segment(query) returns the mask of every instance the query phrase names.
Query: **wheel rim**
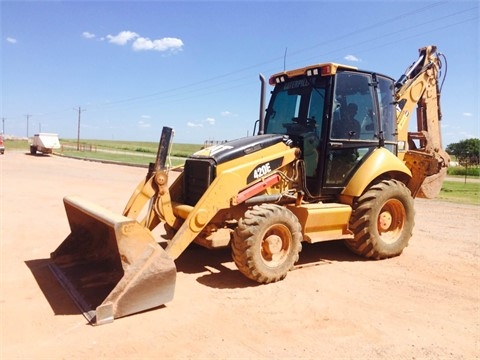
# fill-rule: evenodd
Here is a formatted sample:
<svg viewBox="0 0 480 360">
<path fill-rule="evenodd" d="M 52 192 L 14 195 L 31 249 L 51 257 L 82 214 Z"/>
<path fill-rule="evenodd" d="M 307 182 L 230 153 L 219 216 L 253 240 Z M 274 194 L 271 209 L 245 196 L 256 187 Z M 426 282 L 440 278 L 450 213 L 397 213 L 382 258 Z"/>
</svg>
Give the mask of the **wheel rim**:
<svg viewBox="0 0 480 360">
<path fill-rule="evenodd" d="M 272 226 L 266 231 L 261 244 L 261 254 L 262 260 L 268 267 L 276 267 L 282 264 L 288 258 L 288 254 L 292 241 L 292 236 L 289 230 L 285 225 L 278 224 L 273 226 Z"/>
<path fill-rule="evenodd" d="M 389 199 L 383 206 L 379 213 L 377 223 L 377 227 L 379 234 L 384 242 L 391 244 L 395 243 L 401 235 L 405 224 L 406 212 L 402 202 L 396 199 Z"/>
</svg>

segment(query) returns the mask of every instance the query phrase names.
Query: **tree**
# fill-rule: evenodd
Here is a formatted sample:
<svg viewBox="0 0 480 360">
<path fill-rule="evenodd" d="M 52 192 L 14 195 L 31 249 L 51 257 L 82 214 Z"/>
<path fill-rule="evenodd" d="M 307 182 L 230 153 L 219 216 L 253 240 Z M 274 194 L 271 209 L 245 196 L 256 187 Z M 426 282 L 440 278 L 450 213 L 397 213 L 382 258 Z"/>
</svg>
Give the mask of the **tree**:
<svg viewBox="0 0 480 360">
<path fill-rule="evenodd" d="M 463 140 L 457 143 L 453 143 L 448 145 L 445 151 L 450 154 L 455 156 L 457 160 L 460 165 L 465 167 L 466 170 L 465 175 L 465 181 L 467 174 L 469 166 L 478 166 L 480 163 L 480 139 L 476 138 L 469 139 Z"/>
<path fill-rule="evenodd" d="M 479 165 L 480 163 L 480 139 L 476 138 L 469 139 L 463 140 L 457 143 L 453 143 L 448 145 L 445 151 L 450 154 L 455 156 L 460 165 L 465 166 L 465 167 Z"/>
</svg>

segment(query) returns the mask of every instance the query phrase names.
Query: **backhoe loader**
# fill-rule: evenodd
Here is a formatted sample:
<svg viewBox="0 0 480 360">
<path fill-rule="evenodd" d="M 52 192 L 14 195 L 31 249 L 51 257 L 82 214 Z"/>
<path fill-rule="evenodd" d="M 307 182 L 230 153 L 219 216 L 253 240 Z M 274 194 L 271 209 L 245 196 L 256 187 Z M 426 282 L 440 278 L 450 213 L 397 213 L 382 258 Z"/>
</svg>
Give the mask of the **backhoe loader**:
<svg viewBox="0 0 480 360">
<path fill-rule="evenodd" d="M 450 160 L 441 145 L 440 76 L 442 63 L 434 45 L 419 49 L 419 57 L 397 81 L 385 75 L 335 63 L 322 63 L 279 73 L 270 77 L 269 84 L 273 86 L 269 103 L 265 110 L 266 79 L 261 75 L 260 115 L 253 135 L 203 149 L 188 157 L 175 181 L 167 181 L 172 169 L 166 166 L 174 130 L 164 126 L 159 144 L 156 160 L 134 191 L 122 214 L 116 214 L 78 197 L 66 196 L 64 203 L 71 230 L 70 234 L 51 255 L 51 268 L 92 324 L 104 324 L 120 317 L 163 305 L 173 298 L 176 275 L 175 261 L 192 242 L 211 248 L 230 246 L 233 259 L 240 272 L 253 281 L 267 283 L 282 280 L 298 260 L 303 242 L 312 243 L 341 239 L 354 253 L 370 259 L 384 259 L 401 254 L 411 238 L 414 225 L 414 197 L 436 197 Z M 166 246 L 161 246 L 151 233 L 161 223 L 165 229 Z M 417 129 L 412 133 L 407 126 L 416 107 Z"/>
</svg>

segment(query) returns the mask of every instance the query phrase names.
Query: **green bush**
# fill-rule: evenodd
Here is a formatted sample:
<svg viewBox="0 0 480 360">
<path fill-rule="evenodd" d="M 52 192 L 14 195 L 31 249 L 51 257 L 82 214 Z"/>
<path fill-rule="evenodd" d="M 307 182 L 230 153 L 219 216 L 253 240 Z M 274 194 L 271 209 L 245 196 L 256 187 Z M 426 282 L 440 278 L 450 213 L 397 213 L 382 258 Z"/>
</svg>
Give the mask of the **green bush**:
<svg viewBox="0 0 480 360">
<path fill-rule="evenodd" d="M 153 153 L 154 152 L 150 149 L 142 148 L 137 148 L 136 147 L 135 152 L 149 153 Z"/>
<path fill-rule="evenodd" d="M 466 168 L 462 166 L 456 166 L 454 167 L 449 167 L 447 171 L 448 176 L 449 175 L 458 176 L 465 176 L 479 177 L 480 175 L 480 167 L 470 167 Z"/>
</svg>

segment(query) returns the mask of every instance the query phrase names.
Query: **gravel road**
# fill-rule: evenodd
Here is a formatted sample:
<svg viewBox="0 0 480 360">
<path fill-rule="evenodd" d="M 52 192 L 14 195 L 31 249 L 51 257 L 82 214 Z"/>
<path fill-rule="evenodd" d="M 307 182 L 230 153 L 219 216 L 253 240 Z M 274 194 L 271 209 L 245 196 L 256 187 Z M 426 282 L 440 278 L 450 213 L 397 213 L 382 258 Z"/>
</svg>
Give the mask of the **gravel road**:
<svg viewBox="0 0 480 360">
<path fill-rule="evenodd" d="M 401 256 L 383 261 L 370 261 L 354 256 L 339 242 L 328 242 L 304 246 L 296 269 L 290 272 L 284 281 L 268 285 L 258 285 L 244 278 L 236 269 L 228 249 L 208 250 L 198 247 L 189 248 L 176 262 L 178 270 L 175 300 L 159 308 L 116 320 L 111 324 L 95 327 L 89 324 L 57 282 L 47 267 L 49 255 L 68 235 L 69 229 L 62 201 L 63 196 L 77 194 L 116 212 L 121 212 L 133 189 L 145 174 L 145 169 L 69 159 L 56 156 L 31 156 L 21 152 L 9 151 L 0 157 L 0 279 L 0 359 L 295 359 L 480 359 L 480 296 L 479 231 L 480 207 L 432 200 L 416 199 L 416 225 L 410 244 Z"/>
</svg>

